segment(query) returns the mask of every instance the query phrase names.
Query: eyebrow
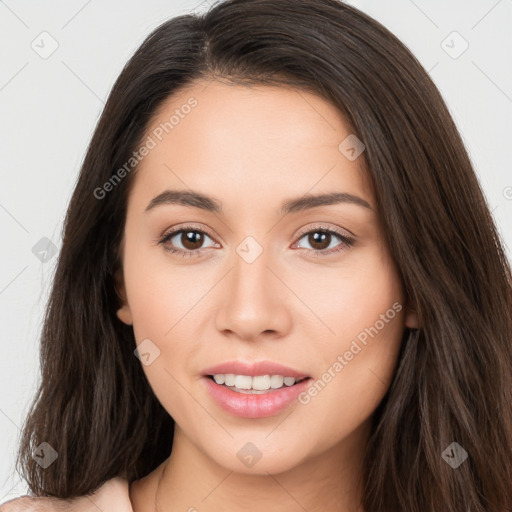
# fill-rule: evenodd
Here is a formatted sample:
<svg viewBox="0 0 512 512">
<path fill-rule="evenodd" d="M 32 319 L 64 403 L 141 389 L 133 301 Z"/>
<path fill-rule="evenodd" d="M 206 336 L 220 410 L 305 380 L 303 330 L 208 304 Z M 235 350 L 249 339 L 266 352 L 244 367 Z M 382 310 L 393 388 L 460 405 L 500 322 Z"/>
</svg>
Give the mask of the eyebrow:
<svg viewBox="0 0 512 512">
<path fill-rule="evenodd" d="M 278 213 L 281 215 L 298 212 L 317 207 L 345 203 L 357 205 L 373 211 L 373 209 L 367 201 L 358 196 L 347 193 L 336 192 L 327 194 L 313 195 L 306 195 L 302 197 L 284 201 Z M 176 204 L 200 209 L 214 213 L 222 213 L 222 207 L 221 202 L 210 196 L 194 191 L 170 190 L 166 190 L 151 200 L 145 210 L 147 212 L 161 205 L 165 205 Z"/>
</svg>

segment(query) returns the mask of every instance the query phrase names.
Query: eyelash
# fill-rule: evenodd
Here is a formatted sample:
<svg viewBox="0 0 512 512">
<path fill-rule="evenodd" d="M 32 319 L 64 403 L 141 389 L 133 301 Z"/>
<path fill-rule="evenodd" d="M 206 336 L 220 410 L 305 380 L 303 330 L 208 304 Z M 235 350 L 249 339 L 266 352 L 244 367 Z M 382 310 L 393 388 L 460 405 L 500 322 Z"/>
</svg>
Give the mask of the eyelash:
<svg viewBox="0 0 512 512">
<path fill-rule="evenodd" d="M 311 249 L 316 257 L 320 257 L 334 254 L 351 247 L 355 244 L 355 240 L 347 236 L 338 231 L 323 226 L 319 226 L 304 232 L 301 232 L 298 236 L 298 240 L 311 233 L 320 232 L 333 234 L 337 236 L 342 242 L 337 248 L 328 250 L 319 250 Z M 202 249 L 192 251 L 190 250 L 175 249 L 164 244 L 178 234 L 186 232 L 192 232 L 205 234 L 213 240 L 213 238 L 208 232 L 193 226 L 185 226 L 166 233 L 158 243 L 164 246 L 164 249 L 170 253 L 182 256 L 183 257 L 190 257 L 195 255 L 200 256 Z"/>
</svg>

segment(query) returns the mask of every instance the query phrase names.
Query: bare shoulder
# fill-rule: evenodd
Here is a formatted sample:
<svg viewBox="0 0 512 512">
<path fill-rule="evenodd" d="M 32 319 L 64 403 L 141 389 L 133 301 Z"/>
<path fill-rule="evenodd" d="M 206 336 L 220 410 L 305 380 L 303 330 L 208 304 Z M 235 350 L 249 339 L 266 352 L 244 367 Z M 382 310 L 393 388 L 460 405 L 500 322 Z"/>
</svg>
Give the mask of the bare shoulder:
<svg viewBox="0 0 512 512">
<path fill-rule="evenodd" d="M 11 500 L 1 505 L 0 506 L 0 512 L 63 512 L 68 510 L 66 503 L 62 503 L 62 500 L 57 500 L 53 498 L 23 496 Z"/>
<path fill-rule="evenodd" d="M 73 499 L 67 500 L 50 497 L 40 497 L 22 496 L 9 501 L 0 505 L 0 512 L 98 512 L 98 510 L 105 510 L 109 512 L 133 512 L 129 496 L 129 488 L 128 483 L 124 478 L 116 477 L 104 483 L 97 491 L 90 495 L 81 496 Z"/>
<path fill-rule="evenodd" d="M 92 500 L 87 502 L 90 498 L 86 496 L 77 498 L 73 500 L 68 500 L 46 497 L 38 497 L 22 496 L 0 505 L 0 512 L 90 512 L 97 511 L 98 509 Z"/>
</svg>

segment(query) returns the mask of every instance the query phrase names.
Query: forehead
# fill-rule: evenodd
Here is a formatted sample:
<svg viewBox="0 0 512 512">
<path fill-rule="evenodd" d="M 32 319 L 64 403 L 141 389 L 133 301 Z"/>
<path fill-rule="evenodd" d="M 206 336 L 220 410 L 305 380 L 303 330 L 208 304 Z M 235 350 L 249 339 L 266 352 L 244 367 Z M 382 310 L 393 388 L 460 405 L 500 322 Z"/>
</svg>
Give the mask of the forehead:
<svg viewBox="0 0 512 512">
<path fill-rule="evenodd" d="M 285 87 L 233 85 L 216 81 L 200 81 L 182 89 L 164 101 L 149 124 L 144 139 L 152 141 L 150 151 L 141 159 L 136 172 L 131 201 L 145 201 L 167 188 L 192 189 L 223 198 L 223 202 L 256 201 L 263 207 L 275 200 L 299 195 L 332 192 L 356 193 L 373 205 L 372 189 L 363 164 L 363 157 L 350 161 L 338 146 L 352 133 L 349 126 L 335 107 L 320 97 L 304 91 Z"/>
</svg>

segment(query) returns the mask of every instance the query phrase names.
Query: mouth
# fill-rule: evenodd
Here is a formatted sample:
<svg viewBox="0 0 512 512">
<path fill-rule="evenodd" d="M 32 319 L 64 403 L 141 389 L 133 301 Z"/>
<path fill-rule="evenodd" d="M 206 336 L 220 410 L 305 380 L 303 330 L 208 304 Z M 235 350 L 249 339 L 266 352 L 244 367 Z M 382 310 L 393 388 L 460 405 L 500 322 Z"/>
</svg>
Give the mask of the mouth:
<svg viewBox="0 0 512 512">
<path fill-rule="evenodd" d="M 205 385 L 205 390 L 213 401 L 225 412 L 231 415 L 246 418 L 264 418 L 276 416 L 297 402 L 299 396 L 306 391 L 311 384 L 312 378 L 296 372 L 295 377 L 272 374 L 261 374 L 257 371 L 254 376 L 239 374 L 224 374 L 208 372 L 202 376 L 202 380 Z"/>
<path fill-rule="evenodd" d="M 229 374 L 216 374 L 204 376 L 216 384 L 235 392 L 245 394 L 265 394 L 277 392 L 283 389 L 294 387 L 304 381 L 310 380 L 312 377 L 303 377 L 299 378 L 289 377 L 285 377 L 281 375 L 269 375 L 253 376 Z"/>
</svg>

